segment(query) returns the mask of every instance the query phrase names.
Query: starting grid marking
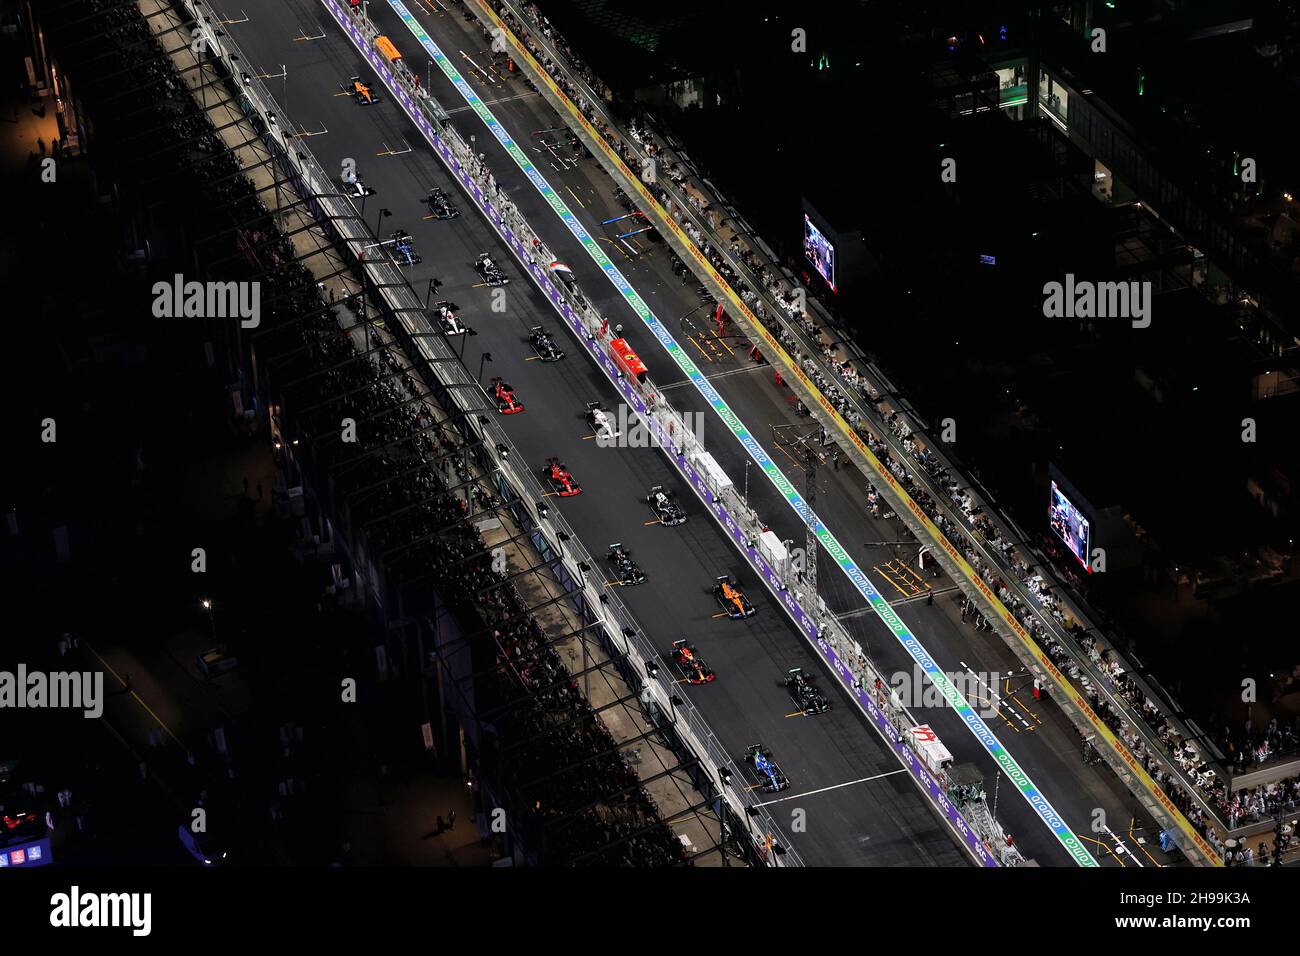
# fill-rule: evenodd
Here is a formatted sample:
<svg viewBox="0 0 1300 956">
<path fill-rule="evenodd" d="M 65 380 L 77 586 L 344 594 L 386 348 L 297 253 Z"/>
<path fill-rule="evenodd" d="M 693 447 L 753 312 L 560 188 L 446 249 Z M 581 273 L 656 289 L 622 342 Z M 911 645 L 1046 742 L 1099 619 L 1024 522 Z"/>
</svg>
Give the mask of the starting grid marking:
<svg viewBox="0 0 1300 956">
<path fill-rule="evenodd" d="M 1100 865 L 1041 792 L 903 622 L 764 449 L 584 227 L 549 183 L 401 0 L 387 0 L 392 9 L 561 220 L 707 402 L 871 606 L 880 619 L 939 690 L 955 712 L 1078 866 L 1095 867 Z"/>
<path fill-rule="evenodd" d="M 913 569 L 903 561 L 899 560 L 884 563 L 873 568 L 892 585 L 905 597 L 921 596 L 930 590 L 930 585 Z"/>
</svg>

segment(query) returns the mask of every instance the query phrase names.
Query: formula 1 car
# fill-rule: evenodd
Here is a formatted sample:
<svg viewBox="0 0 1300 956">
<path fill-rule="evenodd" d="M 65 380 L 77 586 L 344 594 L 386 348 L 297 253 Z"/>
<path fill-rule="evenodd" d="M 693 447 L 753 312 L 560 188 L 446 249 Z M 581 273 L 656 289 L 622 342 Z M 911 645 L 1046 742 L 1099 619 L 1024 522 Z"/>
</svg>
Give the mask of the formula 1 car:
<svg viewBox="0 0 1300 956">
<path fill-rule="evenodd" d="M 746 618 L 756 613 L 756 609 L 748 600 L 743 591 L 739 590 L 734 579 L 729 575 L 718 576 L 713 587 L 713 592 L 720 605 L 730 618 L 735 619 Z"/>
<path fill-rule="evenodd" d="M 474 266 L 484 283 L 497 286 L 507 284 L 511 281 L 497 265 L 488 253 L 484 252 L 479 255 L 474 262 Z"/>
<path fill-rule="evenodd" d="M 366 185 L 360 178 L 354 176 L 350 181 L 346 180 L 343 181 L 343 190 L 346 195 L 355 198 L 363 198 L 375 195 L 375 189 Z"/>
<path fill-rule="evenodd" d="M 797 667 L 789 670 L 785 685 L 796 705 L 804 715 L 812 715 L 826 713 L 831 707 L 830 702 L 824 697 L 801 668 Z"/>
<path fill-rule="evenodd" d="M 431 214 L 431 218 L 441 220 L 457 218 L 460 214 L 460 210 L 451 200 L 445 190 L 435 187 L 430 192 L 426 200 Z"/>
<path fill-rule="evenodd" d="M 634 586 L 645 582 L 647 578 L 643 571 L 631 558 L 629 553 L 619 542 L 610 544 L 606 559 L 614 570 L 618 583 L 623 586 Z"/>
<path fill-rule="evenodd" d="M 469 330 L 459 322 L 458 317 L 459 308 L 454 302 L 446 301 L 439 301 L 433 305 L 430 311 L 437 320 L 444 334 L 449 335 L 466 334 Z"/>
<path fill-rule="evenodd" d="M 359 76 L 354 76 L 346 83 L 341 86 L 341 90 L 352 97 L 355 103 L 367 106 L 376 104 L 381 101 L 379 94 L 368 84 L 363 82 Z"/>
<path fill-rule="evenodd" d="M 518 401 L 511 386 L 498 377 L 491 380 L 492 394 L 496 402 L 500 414 L 515 414 L 525 411 L 524 405 Z"/>
<path fill-rule="evenodd" d="M 415 253 L 412 239 L 406 231 L 400 229 L 391 234 L 392 250 L 392 256 L 395 263 L 400 266 L 412 266 L 418 264 L 422 261 L 422 257 Z"/>
<path fill-rule="evenodd" d="M 541 469 L 542 477 L 548 482 L 552 492 L 561 497 L 575 496 L 582 493 L 582 488 L 576 481 L 566 467 L 558 458 L 553 457 L 547 459 L 545 466 Z"/>
<path fill-rule="evenodd" d="M 606 445 L 612 442 L 619 434 L 614 422 L 603 408 L 599 402 L 588 402 L 587 407 L 586 420 L 596 437 L 598 445 Z"/>
<path fill-rule="evenodd" d="M 529 342 L 537 356 L 544 362 L 553 362 L 564 358 L 565 353 L 557 347 L 553 338 L 541 325 L 529 329 Z"/>
<path fill-rule="evenodd" d="M 672 659 L 686 674 L 685 680 L 689 683 L 696 684 L 708 683 L 715 679 L 715 674 L 702 660 L 696 653 L 694 646 L 684 639 L 673 643 L 671 653 Z"/>
<path fill-rule="evenodd" d="M 661 486 L 653 486 L 645 499 L 658 519 L 660 524 L 666 526 L 675 526 L 684 523 L 687 519 L 685 512 L 674 501 L 672 495 Z"/>
<path fill-rule="evenodd" d="M 762 789 L 768 792 L 778 792 L 789 787 L 789 782 L 771 756 L 770 752 L 760 744 L 754 744 L 746 752 L 745 758 L 747 764 L 755 771 Z"/>
</svg>

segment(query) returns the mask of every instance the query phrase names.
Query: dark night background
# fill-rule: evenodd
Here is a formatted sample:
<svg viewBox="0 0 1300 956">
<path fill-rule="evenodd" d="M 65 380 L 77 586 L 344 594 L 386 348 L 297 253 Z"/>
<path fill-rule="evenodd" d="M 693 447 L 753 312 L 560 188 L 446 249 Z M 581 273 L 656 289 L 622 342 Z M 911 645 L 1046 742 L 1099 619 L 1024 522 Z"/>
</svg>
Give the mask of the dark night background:
<svg viewBox="0 0 1300 956">
<path fill-rule="evenodd" d="M 817 3 L 543 0 L 537 5 L 611 89 L 617 111 L 648 116 L 675 135 L 709 178 L 806 283 L 931 427 L 953 417 L 958 437 L 949 455 L 976 477 L 1037 544 L 1046 541 L 1049 469 L 1055 467 L 1128 530 L 1115 572 L 1083 579 L 1061 563 L 1122 644 L 1140 655 L 1212 737 L 1247 717 L 1237 695 L 1242 677 L 1260 680 L 1268 716 L 1296 718 L 1298 570 L 1292 564 L 1300 499 L 1300 211 L 1300 151 L 1294 118 L 1300 86 L 1300 2 L 1166 0 L 1025 4 L 978 0 L 826 0 Z M 429 759 L 404 737 L 421 719 L 414 696 L 386 698 L 345 720 L 323 687 L 370 659 L 374 640 L 360 610 L 320 599 L 328 577 L 296 548 L 298 522 L 271 503 L 275 463 L 265 440 L 231 424 L 229 358 L 211 328 L 141 326 L 119 303 L 148 295 L 139 236 L 156 235 L 159 273 L 189 269 L 188 244 L 227 225 L 195 199 L 194 162 L 161 181 L 148 174 L 150 125 L 104 87 L 80 91 L 98 123 L 94 161 L 69 161 L 56 192 L 27 188 L 34 162 L 28 142 L 52 122 L 27 99 L 19 38 L 4 34 L 1 113 L 10 213 L 0 241 L 11 340 L 3 356 L 5 449 L 25 446 L 41 417 L 57 418 L 60 442 L 37 455 L 0 455 L 0 511 L 26 528 L 71 529 L 75 563 L 0 532 L 0 566 L 15 633 L 32 637 L 32 658 L 54 666 L 60 633 L 110 632 L 139 684 L 218 641 L 237 650 L 248 686 L 233 696 L 196 683 L 179 694 L 177 719 L 227 728 L 249 756 L 237 777 L 218 753 L 165 765 L 174 799 L 162 798 L 106 738 L 63 751 L 46 745 L 71 729 L 22 723 L 0 737 L 0 759 L 75 781 L 95 836 L 82 841 L 65 825 L 68 861 L 96 866 L 127 857 L 171 864 L 188 862 L 171 829 L 147 829 L 197 798 L 250 822 L 238 839 L 269 864 L 407 863 L 478 866 L 492 858 L 486 842 L 455 852 L 409 844 L 376 809 L 381 791 L 410 819 L 473 809 L 450 750 Z M 1051 52 L 1053 64 L 1137 136 L 1143 157 L 1203 211 L 1204 239 L 1177 231 L 1117 176 L 1113 200 L 1099 203 L 1092 156 L 1042 113 L 999 109 L 997 65 L 1013 62 L 1032 46 Z M 1152 328 L 1043 318 L 1043 285 L 1070 272 L 1093 279 L 1155 280 L 1160 288 Z M 801 256 L 804 201 L 853 241 L 859 266 L 832 294 Z M 1186 280 L 1213 240 L 1236 243 L 1241 258 L 1195 287 Z M 292 778 L 302 787 L 287 827 L 262 819 L 267 795 Z M 199 589 L 173 556 L 205 540 L 212 572 Z M 1092 55 L 1080 28 L 1083 6 L 1109 34 L 1109 51 Z M 1245 186 L 1237 173 L 1243 156 L 1258 160 L 1259 182 Z M 284 746 L 285 727 L 307 727 L 305 746 Z M 1251 30 L 1214 32 L 1210 27 L 1251 16 Z M 957 160 L 957 182 L 940 182 L 943 159 Z M 1257 422 L 1259 441 L 1242 443 L 1242 419 Z M 205 616 L 198 602 L 219 593 L 219 613 Z M 793 29 L 806 31 L 807 51 L 791 51 Z M 8 0 L 0 8 L 9 23 L 23 3 Z"/>
</svg>

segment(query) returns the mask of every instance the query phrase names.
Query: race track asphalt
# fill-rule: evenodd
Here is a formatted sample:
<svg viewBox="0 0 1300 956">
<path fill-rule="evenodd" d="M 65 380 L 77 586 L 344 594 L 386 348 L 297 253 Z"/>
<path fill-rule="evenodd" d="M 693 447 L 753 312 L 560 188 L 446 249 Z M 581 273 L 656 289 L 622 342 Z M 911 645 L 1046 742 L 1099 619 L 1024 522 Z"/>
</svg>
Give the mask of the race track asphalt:
<svg viewBox="0 0 1300 956">
<path fill-rule="evenodd" d="M 304 140 L 328 171 L 353 157 L 364 181 L 378 190 L 362 210 L 372 225 L 380 207 L 393 210 L 381 230 L 407 229 L 424 261 L 406 272 L 419 295 L 435 274 L 444 284 L 436 295 L 460 304 L 462 321 L 480 333 L 466 342 L 465 363 L 475 373 L 483 352 L 492 353 L 482 381 L 500 375 L 513 385 L 528 411 L 504 418 L 505 429 L 533 466 L 558 454 L 585 488 L 584 495 L 555 502 L 594 555 L 622 540 L 651 580 L 619 593 L 663 649 L 682 636 L 691 639 L 720 677 L 707 687 L 682 687 L 733 754 L 758 741 L 768 746 L 792 782 L 781 798 L 849 784 L 776 807 L 807 810 L 807 832 L 791 836 L 807 863 L 834 865 L 961 865 L 966 859 L 906 776 L 898 763 L 820 667 L 814 655 L 661 454 L 652 449 L 597 448 L 582 417 L 588 400 L 616 407 L 613 389 L 563 330 L 553 312 L 395 104 L 359 107 L 337 90 L 353 74 L 373 80 L 368 67 L 316 0 L 255 0 L 246 7 L 250 22 L 228 27 L 262 73 L 288 73 L 266 83 L 298 130 L 327 131 Z M 704 442 L 739 487 L 748 458 L 691 385 L 684 384 L 659 346 L 436 66 L 432 90 L 463 134 L 471 133 L 502 187 L 575 274 L 587 298 L 624 331 L 675 408 L 705 414 Z M 1124 836 L 1132 823 L 1151 849 L 1155 831 L 1117 780 L 1086 769 L 1079 758 L 1077 734 L 1056 707 L 1030 700 L 1008 703 L 989 724 L 1077 833 L 1085 834 L 1095 808 L 1105 809 L 1111 828 Z M 461 50 L 485 64 L 483 35 L 459 13 L 431 13 L 416 3 L 421 21 L 585 223 L 599 237 L 601 220 L 622 214 L 608 178 L 591 158 L 562 170 L 533 131 L 562 125 L 545 101 L 514 78 L 486 87 Z M 794 416 L 767 368 L 747 362 L 743 346 L 725 340 L 694 356 L 715 385 L 799 486 L 805 481 L 795 461 L 773 446 L 769 422 L 802 434 L 816 427 Z M 961 624 L 947 580 L 932 581 L 940 596 L 898 606 L 899 613 L 946 671 L 1012 672 L 1020 666 L 996 635 Z M 894 559 L 891 547 L 876 543 L 907 538 L 899 523 L 865 515 L 861 475 L 819 469 L 817 510 L 863 568 Z M 608 244 L 618 266 L 674 334 L 706 345 L 708 310 L 675 321 L 700 305 L 692 287 L 671 274 L 663 245 L 642 235 L 635 259 Z M 1046 865 L 1069 865 L 1068 857 L 1028 806 L 1004 779 L 997 811 L 1025 854 Z M 913 713 L 933 726 L 958 761 L 978 765 L 992 795 L 995 765 L 949 708 L 917 702 Z M 856 614 L 845 622 L 884 673 L 913 673 L 913 662 L 873 614 Z M 826 716 L 794 718 L 779 677 L 794 665 L 815 671 L 837 706 Z M 750 468 L 749 501 L 780 536 L 802 541 L 802 525 L 757 468 Z M 744 623 L 712 618 L 718 609 L 708 589 L 715 576 L 736 573 L 760 612 Z M 640 499 L 654 483 L 674 488 L 693 519 L 675 530 L 644 524 L 653 517 Z M 819 589 L 834 613 L 854 613 L 865 602 L 824 556 Z M 491 311 L 491 289 L 482 288 L 471 261 L 488 250 L 511 277 L 504 314 Z M 569 357 L 554 365 L 531 360 L 526 330 L 540 324 L 552 330 Z M 424 220 L 424 198 L 433 185 L 449 190 L 465 214 L 452 222 Z M 370 13 L 403 52 L 419 47 L 383 0 L 375 0 Z M 891 593 L 888 579 L 871 574 L 883 594 Z M 1104 863 L 1114 859 L 1089 845 Z M 777 815 L 788 832 L 792 817 Z"/>
</svg>

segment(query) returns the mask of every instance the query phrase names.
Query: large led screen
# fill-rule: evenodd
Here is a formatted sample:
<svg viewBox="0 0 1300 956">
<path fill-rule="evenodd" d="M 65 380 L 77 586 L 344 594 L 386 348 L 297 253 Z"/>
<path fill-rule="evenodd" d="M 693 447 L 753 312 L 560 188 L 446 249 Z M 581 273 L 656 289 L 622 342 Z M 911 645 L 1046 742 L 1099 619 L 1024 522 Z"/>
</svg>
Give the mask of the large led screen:
<svg viewBox="0 0 1300 956">
<path fill-rule="evenodd" d="M 833 291 L 836 290 L 836 278 L 835 274 L 836 254 L 834 246 L 805 213 L 805 229 L 804 244 L 805 254 L 808 260 L 827 283 Z"/>
<path fill-rule="evenodd" d="M 1078 508 L 1065 495 L 1055 481 L 1051 481 L 1051 494 L 1050 522 L 1052 531 L 1062 540 L 1087 571 L 1091 570 L 1089 560 L 1091 551 L 1090 532 L 1090 523 Z"/>
</svg>

